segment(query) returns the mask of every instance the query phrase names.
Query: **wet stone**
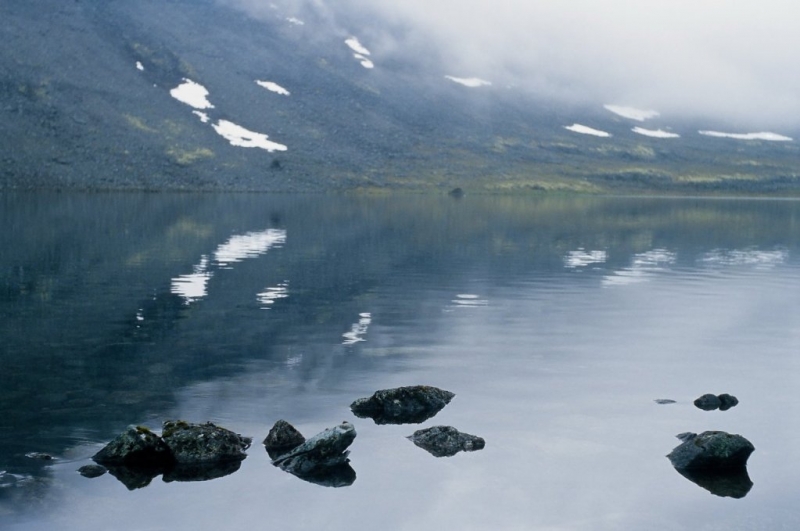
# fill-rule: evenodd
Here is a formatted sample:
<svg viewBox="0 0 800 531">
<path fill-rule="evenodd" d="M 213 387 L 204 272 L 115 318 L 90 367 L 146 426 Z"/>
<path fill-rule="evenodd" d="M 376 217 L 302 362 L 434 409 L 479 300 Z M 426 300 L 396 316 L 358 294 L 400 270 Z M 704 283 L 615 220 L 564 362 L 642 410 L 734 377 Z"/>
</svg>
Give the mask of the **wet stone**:
<svg viewBox="0 0 800 531">
<path fill-rule="evenodd" d="M 347 449 L 357 436 L 354 426 L 350 423 L 345 421 L 339 425 L 325 430 L 306 441 L 289 452 L 273 460 L 273 464 L 285 471 L 302 478 L 315 476 L 322 477 L 335 472 L 336 468 L 349 462 Z"/>
<path fill-rule="evenodd" d="M 305 438 L 296 428 L 286 421 L 281 419 L 276 422 L 270 430 L 263 442 L 270 457 L 274 459 L 279 456 L 290 451 L 305 442 Z"/>
<path fill-rule="evenodd" d="M 182 421 L 165 421 L 163 425 L 162 436 L 164 442 L 170 451 L 175 462 L 181 464 L 207 463 L 234 460 L 242 460 L 247 456 L 246 452 L 252 440 L 209 422 L 202 424 L 193 424 Z"/>
<path fill-rule="evenodd" d="M 130 426 L 93 456 L 94 461 L 103 465 L 145 465 L 149 466 L 164 465 L 172 461 L 171 451 L 160 437 L 145 427 Z"/>
<path fill-rule="evenodd" d="M 431 386 L 417 385 L 376 391 L 371 397 L 357 399 L 350 406 L 353 413 L 360 418 L 372 418 L 376 424 L 397 424 L 420 423 L 433 417 L 450 402 L 455 395 L 454 393 Z"/>
<path fill-rule="evenodd" d="M 712 394 L 705 394 L 695 400 L 694 404 L 696 407 L 705 411 L 711 411 L 720 408 L 721 402 L 717 396 Z"/>
<path fill-rule="evenodd" d="M 720 431 L 707 431 L 698 435 L 691 433 L 682 433 L 678 437 L 683 443 L 678 446 L 667 456 L 675 468 L 679 470 L 720 470 L 740 468 L 744 468 L 750 455 L 755 449 L 750 441 L 738 434 L 731 434 Z"/>
<path fill-rule="evenodd" d="M 100 465 L 92 464 L 88 465 L 85 465 L 79 468 L 78 471 L 83 477 L 90 478 L 94 478 L 99 477 L 103 475 L 107 472 L 106 468 Z"/>
<path fill-rule="evenodd" d="M 475 451 L 483 449 L 485 445 L 484 439 L 480 437 L 460 432 L 456 428 L 448 426 L 435 426 L 433 427 L 417 431 L 407 438 L 412 441 L 417 446 L 424 449 L 436 457 L 450 457 L 462 451 Z"/>
</svg>

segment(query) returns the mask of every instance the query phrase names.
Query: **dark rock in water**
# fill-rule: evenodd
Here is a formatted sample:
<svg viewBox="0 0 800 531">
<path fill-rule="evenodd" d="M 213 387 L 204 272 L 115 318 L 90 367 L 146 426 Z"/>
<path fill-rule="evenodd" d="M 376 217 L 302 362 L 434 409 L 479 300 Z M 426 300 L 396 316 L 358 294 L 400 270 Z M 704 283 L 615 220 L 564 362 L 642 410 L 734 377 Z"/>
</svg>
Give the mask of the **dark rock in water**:
<svg viewBox="0 0 800 531">
<path fill-rule="evenodd" d="M 719 409 L 722 411 L 726 411 L 734 406 L 738 405 L 739 401 L 736 397 L 726 393 L 718 395 L 718 399 L 720 400 L 720 404 Z"/>
<path fill-rule="evenodd" d="M 25 457 L 32 459 L 43 461 L 50 461 L 54 459 L 52 455 L 40 452 L 30 452 L 26 454 L 25 453 Z"/>
<path fill-rule="evenodd" d="M 263 442 L 268 453 L 272 459 L 274 459 L 300 445 L 305 442 L 304 436 L 293 426 L 285 420 L 278 420 L 274 425 Z"/>
<path fill-rule="evenodd" d="M 202 424 L 193 424 L 182 421 L 165 421 L 163 425 L 162 436 L 164 442 L 171 452 L 175 462 L 179 464 L 190 464 L 219 462 L 244 459 L 252 440 L 209 422 Z"/>
<path fill-rule="evenodd" d="M 722 497 L 729 497 L 738 499 L 747 496 L 753 485 L 745 466 L 731 468 L 718 470 L 696 469 L 688 469 L 678 470 L 679 473 L 691 481 L 715 495 Z"/>
<path fill-rule="evenodd" d="M 718 409 L 722 411 L 726 411 L 738 404 L 738 399 L 730 394 L 725 393 L 719 395 L 705 394 L 694 401 L 695 406 L 706 411 L 710 411 Z"/>
<path fill-rule="evenodd" d="M 145 427 L 129 426 L 125 431 L 110 442 L 91 458 L 96 462 L 103 465 L 123 465 L 134 466 L 138 465 L 149 466 L 163 466 L 172 462 L 173 458 L 169 448 L 160 437 Z"/>
<path fill-rule="evenodd" d="M 354 426 L 350 423 L 345 421 L 340 425 L 327 429 L 311 438 L 287 453 L 282 455 L 273 461 L 273 465 L 277 466 L 283 470 L 303 478 L 315 476 L 323 476 L 330 473 L 332 468 L 349 462 L 347 449 L 357 436 Z"/>
<path fill-rule="evenodd" d="M 460 432 L 455 428 L 448 426 L 437 426 L 417 431 L 412 435 L 408 437 L 414 444 L 424 449 L 436 457 L 447 457 L 452 456 L 461 451 L 474 451 L 483 449 L 485 446 L 485 442 L 483 438 Z"/>
<path fill-rule="evenodd" d="M 100 465 L 92 464 L 88 465 L 85 465 L 79 468 L 78 471 L 83 477 L 90 478 L 94 478 L 99 477 L 103 475 L 107 472 L 106 468 Z"/>
<path fill-rule="evenodd" d="M 720 431 L 707 431 L 698 435 L 690 433 L 685 433 L 678 436 L 683 442 L 678 446 L 667 456 L 677 470 L 708 470 L 712 471 L 739 468 L 745 467 L 748 459 L 755 448 L 749 441 L 740 435 L 732 434 Z"/>
<path fill-rule="evenodd" d="M 355 415 L 361 418 L 372 418 L 376 424 L 395 424 L 420 423 L 434 416 L 449 403 L 456 394 L 435 387 L 419 385 L 376 391 L 371 397 L 358 399 L 351 404 L 351 409 Z"/>
<path fill-rule="evenodd" d="M 694 405 L 698 408 L 706 411 L 710 411 L 718 409 L 720 407 L 721 403 L 720 399 L 715 395 L 711 394 L 705 394 L 698 398 L 694 401 Z"/>
<path fill-rule="evenodd" d="M 218 461 L 207 463 L 178 464 L 165 471 L 162 478 L 164 482 L 184 482 L 205 481 L 215 479 L 229 475 L 239 470 L 241 466 L 242 459 Z"/>
<path fill-rule="evenodd" d="M 675 404 L 676 402 L 675 400 L 669 399 L 656 399 L 654 400 L 657 404 L 662 405 Z"/>
</svg>

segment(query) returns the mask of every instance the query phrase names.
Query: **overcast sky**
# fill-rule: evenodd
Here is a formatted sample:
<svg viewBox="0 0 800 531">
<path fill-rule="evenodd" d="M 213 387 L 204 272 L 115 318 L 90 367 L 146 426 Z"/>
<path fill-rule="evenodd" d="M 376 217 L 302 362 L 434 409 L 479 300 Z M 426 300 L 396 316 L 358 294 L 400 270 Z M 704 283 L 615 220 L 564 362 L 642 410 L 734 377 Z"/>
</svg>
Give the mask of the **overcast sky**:
<svg viewBox="0 0 800 531">
<path fill-rule="evenodd" d="M 796 4 L 786 0 L 354 0 L 220 0 L 263 13 L 272 3 L 287 14 L 302 17 L 311 9 L 324 14 L 332 32 L 348 32 L 361 38 L 380 64 L 380 54 L 402 53 L 406 43 L 413 54 L 420 54 L 420 42 L 428 43 L 442 61 L 442 74 L 464 77 L 478 76 L 502 85 L 513 83 L 543 95 L 584 102 L 612 103 L 659 110 L 664 117 L 683 115 L 727 120 L 752 130 L 796 128 L 800 118 L 800 69 L 797 58 L 800 46 Z M 399 34 L 377 33 L 379 19 L 411 30 Z M 342 11 L 362 14 L 364 27 L 350 27 L 353 19 L 336 15 Z"/>
</svg>

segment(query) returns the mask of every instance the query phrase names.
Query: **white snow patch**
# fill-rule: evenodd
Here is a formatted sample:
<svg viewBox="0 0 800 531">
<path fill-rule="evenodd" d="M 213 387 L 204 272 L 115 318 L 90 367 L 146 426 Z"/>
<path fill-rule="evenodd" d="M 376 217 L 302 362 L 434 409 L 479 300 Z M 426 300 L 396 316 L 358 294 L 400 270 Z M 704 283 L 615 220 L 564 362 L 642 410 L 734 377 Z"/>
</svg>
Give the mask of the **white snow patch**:
<svg viewBox="0 0 800 531">
<path fill-rule="evenodd" d="M 612 135 L 604 131 L 598 130 L 576 123 L 570 126 L 565 126 L 565 129 L 577 133 L 591 135 L 601 137 L 609 137 Z"/>
<path fill-rule="evenodd" d="M 289 96 L 290 92 L 276 83 L 269 81 L 262 81 L 256 80 L 256 84 L 272 92 L 282 95 Z"/>
<path fill-rule="evenodd" d="M 644 110 L 631 107 L 607 104 L 603 107 L 609 111 L 620 116 L 637 121 L 642 121 L 659 116 L 660 112 L 653 110 Z"/>
<path fill-rule="evenodd" d="M 374 63 L 364 55 L 356 53 L 354 56 L 357 60 L 359 60 L 361 65 L 365 68 L 370 69 L 374 68 Z"/>
<path fill-rule="evenodd" d="M 647 129 L 639 127 L 635 127 L 631 130 L 638 134 L 650 137 L 659 138 L 679 138 L 681 135 L 674 133 L 660 129 L 654 130 Z"/>
<path fill-rule="evenodd" d="M 714 131 L 702 130 L 698 133 L 707 136 L 722 138 L 730 138 L 742 140 L 754 140 L 777 141 L 792 141 L 792 138 L 778 134 L 770 132 L 744 133 L 727 133 Z"/>
<path fill-rule="evenodd" d="M 216 132 L 228 140 L 233 146 L 260 148 L 270 152 L 277 151 L 286 151 L 288 146 L 274 142 L 268 140 L 268 135 L 251 131 L 245 128 L 226 120 L 219 120 L 217 123 L 212 125 Z"/>
<path fill-rule="evenodd" d="M 446 75 L 445 78 L 450 80 L 454 82 L 468 87 L 475 88 L 483 86 L 489 86 L 493 84 L 489 81 L 485 80 L 476 77 L 468 78 L 462 78 Z"/>
<path fill-rule="evenodd" d="M 195 110 L 191 112 L 200 118 L 200 119 L 202 123 L 208 123 L 210 119 L 207 113 L 200 111 Z"/>
<path fill-rule="evenodd" d="M 142 63 L 139 61 L 137 61 L 136 64 L 136 68 L 140 71 L 144 71 L 144 67 Z"/>
<path fill-rule="evenodd" d="M 296 25 L 301 26 L 305 24 L 302 20 L 295 17 L 289 17 L 285 19 L 290 23 Z"/>
<path fill-rule="evenodd" d="M 184 83 L 175 88 L 170 91 L 170 95 L 174 98 L 197 109 L 205 109 L 214 108 L 214 105 L 209 102 L 207 98 L 209 94 L 208 90 L 201 85 L 191 80 L 184 78 Z"/>
<path fill-rule="evenodd" d="M 355 53 L 360 54 L 365 56 L 369 56 L 370 52 L 367 48 L 362 45 L 356 37 L 351 37 L 347 39 L 346 38 L 345 42 Z"/>
</svg>

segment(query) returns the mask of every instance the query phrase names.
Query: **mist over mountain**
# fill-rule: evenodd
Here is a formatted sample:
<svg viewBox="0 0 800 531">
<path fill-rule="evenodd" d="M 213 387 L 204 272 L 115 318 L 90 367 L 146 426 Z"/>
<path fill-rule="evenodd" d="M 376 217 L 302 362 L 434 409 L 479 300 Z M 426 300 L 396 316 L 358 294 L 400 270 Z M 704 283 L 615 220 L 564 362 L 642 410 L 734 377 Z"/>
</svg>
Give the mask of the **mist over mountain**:
<svg viewBox="0 0 800 531">
<path fill-rule="evenodd" d="M 536 190 L 788 193 L 800 188 L 798 156 L 800 80 L 788 63 L 797 37 L 778 12 L 745 4 L 723 10 L 722 3 L 652 2 L 645 7 L 614 1 L 602 4 L 579 2 L 566 9 L 558 3 L 416 2 L 204 0 L 92 0 L 28 2 L 9 0 L 0 5 L 0 114 L 0 188 L 254 190 L 291 191 L 393 188 L 493 191 Z"/>
</svg>

